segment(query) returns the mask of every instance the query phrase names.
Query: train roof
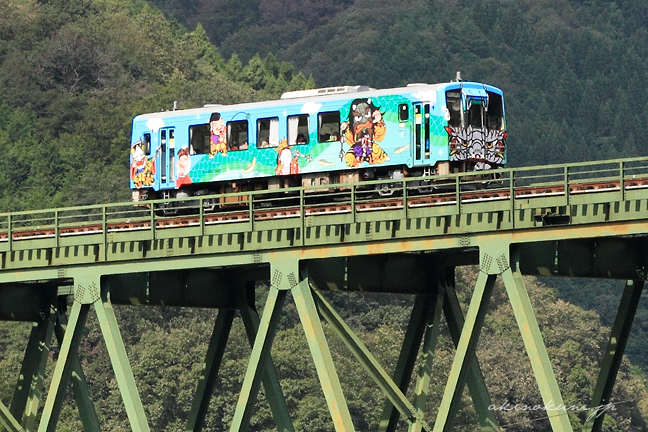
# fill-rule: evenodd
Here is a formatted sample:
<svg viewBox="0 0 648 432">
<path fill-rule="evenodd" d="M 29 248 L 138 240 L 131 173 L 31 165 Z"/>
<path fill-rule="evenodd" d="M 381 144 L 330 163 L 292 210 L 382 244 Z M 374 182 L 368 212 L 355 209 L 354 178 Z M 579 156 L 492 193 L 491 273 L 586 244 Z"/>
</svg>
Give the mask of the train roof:
<svg viewBox="0 0 648 432">
<path fill-rule="evenodd" d="M 207 104 L 203 107 L 179 110 L 154 112 L 136 116 L 133 121 L 155 118 L 165 118 L 180 115 L 186 115 L 210 113 L 217 111 L 245 111 L 250 109 L 275 108 L 279 106 L 290 106 L 315 101 L 348 100 L 363 97 L 373 97 L 386 95 L 409 94 L 421 91 L 436 91 L 442 88 L 459 85 L 468 88 L 485 88 L 490 91 L 501 92 L 498 88 L 478 82 L 460 81 L 433 84 L 421 83 L 413 83 L 403 87 L 383 89 L 377 89 L 366 86 L 343 86 L 304 90 L 284 93 L 280 99 L 264 101 L 243 103 L 230 105 L 212 104 Z"/>
</svg>

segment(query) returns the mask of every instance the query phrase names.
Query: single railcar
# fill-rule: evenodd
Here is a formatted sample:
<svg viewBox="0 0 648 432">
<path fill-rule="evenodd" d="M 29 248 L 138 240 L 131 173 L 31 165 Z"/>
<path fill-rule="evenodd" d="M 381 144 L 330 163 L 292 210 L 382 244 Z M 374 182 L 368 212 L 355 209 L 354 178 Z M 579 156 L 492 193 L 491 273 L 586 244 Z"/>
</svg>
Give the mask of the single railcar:
<svg viewBox="0 0 648 432">
<path fill-rule="evenodd" d="M 152 113 L 134 117 L 132 125 L 130 184 L 134 201 L 266 189 L 278 189 L 289 186 L 357 183 L 372 179 L 401 179 L 405 177 L 425 177 L 422 183 L 432 183 L 435 175 L 499 168 L 506 164 L 506 127 L 503 91 L 490 85 L 459 80 L 437 84 L 411 84 L 403 88 L 377 89 L 361 86 L 324 88 L 286 93 L 278 100 L 230 105 L 207 105 L 201 108 Z"/>
</svg>

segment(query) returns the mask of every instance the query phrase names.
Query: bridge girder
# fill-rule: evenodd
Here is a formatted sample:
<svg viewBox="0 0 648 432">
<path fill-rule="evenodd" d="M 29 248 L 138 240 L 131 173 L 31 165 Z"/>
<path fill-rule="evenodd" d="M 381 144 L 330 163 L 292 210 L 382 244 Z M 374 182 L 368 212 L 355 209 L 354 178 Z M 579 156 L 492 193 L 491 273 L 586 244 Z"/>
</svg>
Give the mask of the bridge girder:
<svg viewBox="0 0 648 432">
<path fill-rule="evenodd" d="M 562 397 L 522 278 L 522 274 L 623 279 L 627 281 L 592 403 L 608 402 L 647 271 L 648 157 L 597 163 L 504 170 L 494 187 L 478 192 L 472 175 L 454 175 L 446 179 L 450 188 L 431 200 L 411 195 L 405 178 L 393 198 L 370 201 L 354 186 L 338 190 L 326 209 L 307 203 L 305 190 L 294 191 L 299 203 L 283 211 L 281 219 L 269 217 L 265 208 L 256 206 L 255 191 L 239 198 L 249 206 L 232 216 L 224 212 L 214 219 L 200 211 L 199 216 L 171 220 L 157 217 L 153 210 L 121 204 L 0 215 L 0 319 L 35 322 L 10 409 L 0 403 L 0 423 L 10 431 L 33 430 L 52 332 L 59 338 L 60 351 L 37 430 L 55 431 L 65 391 L 71 381 L 85 429 L 98 430 L 98 421 L 77 356 L 89 310 L 94 307 L 132 429 L 145 431 L 149 429 L 113 306 L 122 304 L 203 307 L 219 309 L 186 430 L 200 430 L 235 312 L 242 316 L 253 349 L 230 430 L 247 431 L 259 388 L 264 385 L 279 431 L 294 430 L 270 355 L 278 320 L 290 292 L 298 312 L 336 432 L 354 430 L 353 422 L 327 342 L 320 316 L 324 317 L 385 395 L 386 404 L 379 422 L 380 432 L 391 432 L 398 418 L 406 420 L 411 431 L 451 431 L 462 390 L 467 384 L 483 431 L 499 429 L 475 352 L 496 278 L 504 283 L 543 401 L 560 404 Z M 333 290 L 343 293 L 357 291 L 409 294 L 416 298 L 395 371 L 390 375 L 321 294 Z M 439 324 L 444 315 L 456 350 L 436 418 L 432 419 L 424 410 Z M 464 317 L 458 303 L 452 275 L 455 266 L 477 265 L 480 272 Z M 266 285 L 268 294 L 261 318 L 253 307 L 254 290 Z M 553 431 L 573 430 L 564 410 L 549 420 Z M 405 396 L 411 384 L 417 352 L 422 345 L 422 356 L 411 401 Z M 581 426 L 584 431 L 601 430 L 598 419 Z M 65 315 L 68 296 L 72 299 L 69 315 Z M 79 226 L 63 223 L 75 219 Z"/>
</svg>

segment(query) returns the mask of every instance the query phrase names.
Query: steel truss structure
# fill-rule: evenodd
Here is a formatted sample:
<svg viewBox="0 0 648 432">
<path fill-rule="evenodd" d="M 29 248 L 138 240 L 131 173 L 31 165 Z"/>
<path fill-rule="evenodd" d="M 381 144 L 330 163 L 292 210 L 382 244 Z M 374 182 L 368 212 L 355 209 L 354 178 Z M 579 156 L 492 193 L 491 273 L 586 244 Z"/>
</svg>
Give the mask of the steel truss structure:
<svg viewBox="0 0 648 432">
<path fill-rule="evenodd" d="M 252 348 L 230 431 L 246 431 L 262 384 L 279 431 L 295 431 L 270 353 L 282 309 L 289 294 L 295 304 L 336 432 L 356 431 L 324 333 L 322 319 L 326 320 L 383 392 L 386 400 L 379 424 L 379 432 L 395 431 L 398 419 L 405 419 L 411 431 L 451 431 L 464 386 L 469 390 L 483 431 L 500 430 L 475 351 L 496 279 L 502 279 L 544 404 L 562 405 L 563 400 L 522 275 L 602 277 L 627 281 L 591 402 L 593 408 L 609 401 L 648 269 L 648 157 L 583 164 L 559 165 L 499 171 L 492 182 L 466 174 L 449 175 L 422 189 L 420 179 L 386 183 L 395 194 L 385 197 L 357 185 L 333 187 L 314 195 L 304 188 L 267 192 L 249 192 L 219 197 L 225 207 L 207 214 L 201 197 L 185 204 L 195 215 L 157 216 L 154 204 L 145 209 L 130 203 L 15 213 L 0 215 L 0 319 L 34 323 L 10 407 L 0 403 L 0 423 L 9 431 L 55 431 L 66 391 L 71 384 L 85 431 L 102 430 L 77 353 L 90 307 L 95 310 L 131 426 L 134 431 L 150 431 L 112 305 L 125 304 L 207 307 L 219 309 L 185 431 L 201 431 L 236 311 L 241 314 Z M 415 300 L 395 371 L 386 371 L 323 295 L 327 290 L 414 294 Z M 425 410 L 440 320 L 444 315 L 456 351 L 437 415 L 433 418 Z M 479 273 L 466 314 L 462 313 L 454 286 L 454 269 L 466 265 L 478 265 Z M 47 392 L 43 387 L 46 362 L 53 338 L 59 343 L 60 351 Z M 260 317 L 254 305 L 256 282 L 270 281 L 266 302 Z M 548 419 L 554 432 L 574 430 L 564 409 Z M 601 430 L 603 415 L 577 427 L 585 431 Z M 420 370 L 414 371 L 420 350 Z"/>
</svg>

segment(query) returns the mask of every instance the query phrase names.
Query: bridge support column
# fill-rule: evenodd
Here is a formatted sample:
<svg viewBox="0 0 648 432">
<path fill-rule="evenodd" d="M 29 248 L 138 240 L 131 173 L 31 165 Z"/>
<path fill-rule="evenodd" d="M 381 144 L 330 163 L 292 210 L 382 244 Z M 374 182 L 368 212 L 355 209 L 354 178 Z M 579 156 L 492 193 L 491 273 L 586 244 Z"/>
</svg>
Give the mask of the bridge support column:
<svg viewBox="0 0 648 432">
<path fill-rule="evenodd" d="M 18 422 L 11 413 L 9 409 L 0 401 L 0 425 L 6 428 L 7 431 L 12 432 L 23 432 L 24 430 Z"/>
<path fill-rule="evenodd" d="M 71 353 L 72 373 L 70 378 L 72 385 L 73 394 L 78 408 L 81 421 L 85 431 L 97 431 L 101 430 L 99 420 L 92 400 L 89 392 L 87 383 L 77 352 Z M 67 319 L 65 315 L 65 311 L 58 308 L 56 315 L 56 325 L 54 329 L 59 346 L 62 346 L 67 324 Z"/>
<path fill-rule="evenodd" d="M 436 296 L 421 294 L 416 296 L 403 343 L 393 376 L 401 392 L 406 393 L 410 383 L 421 342 L 424 337 L 431 343 L 438 332 L 435 319 L 438 314 Z M 382 413 L 378 428 L 378 432 L 394 432 L 401 414 L 388 399 Z M 423 348 L 425 358 L 422 362 L 421 369 L 419 373 L 419 382 L 426 377 L 428 360 L 432 360 L 434 348 L 431 349 L 432 355 L 427 356 L 430 350 Z M 414 405 L 418 408 L 421 400 L 418 396 Z M 424 391 L 418 392 L 420 386 L 417 382 L 417 395 L 423 395 Z"/>
<path fill-rule="evenodd" d="M 266 397 L 270 406 L 277 428 L 278 432 L 294 432 L 294 428 L 277 374 L 271 356 L 269 356 L 262 377 L 262 383 L 265 389 Z M 254 287 L 239 291 L 246 292 L 245 296 L 238 296 L 239 309 L 250 345 L 254 348 L 254 343 L 260 327 L 260 319 L 254 303 L 255 298 L 254 293 Z"/>
<path fill-rule="evenodd" d="M 292 288 L 292 293 L 318 375 L 330 412 L 336 432 L 351 432 L 355 430 L 351 417 L 330 352 L 309 283 L 308 277 L 298 282 L 289 277 Z"/>
<path fill-rule="evenodd" d="M 424 418 L 424 412 L 428 396 L 433 364 L 434 354 L 438 337 L 441 314 L 442 315 L 445 290 L 442 284 L 440 275 L 436 275 L 439 280 L 436 289 L 436 295 L 430 296 L 432 301 L 431 306 L 425 325 L 425 333 L 421 353 L 420 366 L 417 380 L 414 391 L 414 406 L 416 410 L 416 416 L 417 420 L 409 426 L 409 432 L 422 432 L 424 424 L 418 420 Z"/>
<path fill-rule="evenodd" d="M 242 284 L 236 284 L 230 279 L 231 289 L 236 297 L 237 309 L 219 309 L 206 356 L 205 365 L 203 369 L 185 431 L 198 431 L 202 430 L 211 397 L 231 329 L 236 310 L 240 312 L 251 347 L 254 349 L 254 345 L 260 325 L 260 320 L 254 304 L 254 284 L 250 287 Z M 295 432 L 292 424 L 278 378 L 269 354 L 267 362 L 261 377 L 262 382 L 266 390 L 266 395 L 274 417 L 279 432 Z M 254 401 L 249 398 L 245 405 L 254 406 Z M 241 424 L 241 430 L 247 429 L 249 424 Z M 243 418 L 244 422 L 249 422 L 249 418 Z"/>
<path fill-rule="evenodd" d="M 19 421 L 26 431 L 34 430 L 39 406 L 41 400 L 44 375 L 53 335 L 56 318 L 55 314 L 50 310 L 49 315 L 41 322 L 33 323 L 29 340 L 25 352 L 18 382 L 13 396 L 10 410 L 15 419 Z"/>
<path fill-rule="evenodd" d="M 313 288 L 312 293 L 322 315 L 329 323 L 352 353 L 369 374 L 374 381 L 385 394 L 389 401 L 398 411 L 402 415 L 407 419 L 410 424 L 419 423 L 429 431 L 429 427 L 426 424 L 422 416 L 416 417 L 419 413 L 415 407 L 409 402 L 404 393 L 394 382 L 386 371 L 382 368 L 377 360 L 370 352 L 364 344 L 336 312 L 324 297 L 319 290 Z"/>
<path fill-rule="evenodd" d="M 417 420 L 409 426 L 409 432 L 422 432 L 424 424 L 418 420 L 423 418 L 429 390 L 432 373 L 432 364 L 434 360 L 434 352 L 439 334 L 439 325 L 441 321 L 441 313 L 443 310 L 443 298 L 445 293 L 440 284 L 437 288 L 436 296 L 432 297 L 433 301 L 432 308 L 429 313 L 425 328 L 425 335 L 423 339 L 423 346 L 421 350 L 421 364 L 414 389 L 414 406 Z"/>
<path fill-rule="evenodd" d="M 205 359 L 205 365 L 203 369 L 193 401 L 185 431 L 197 432 L 202 430 L 205 418 L 208 410 L 209 404 L 221 363 L 235 314 L 235 310 L 231 309 L 220 309 L 217 315 Z"/>
<path fill-rule="evenodd" d="M 58 360 L 55 367 L 46 401 L 43 410 L 38 429 L 39 432 L 51 432 L 55 431 L 67 387 L 72 371 L 72 358 L 77 351 L 81 340 L 83 330 L 86 322 L 90 304 L 85 304 L 75 301 L 70 312 L 69 320 L 63 341 L 60 346 L 60 350 Z"/>
<path fill-rule="evenodd" d="M 531 362 L 532 369 L 536 378 L 543 401 L 545 407 L 553 407 L 547 413 L 553 431 L 573 431 L 558 385 L 530 300 L 519 269 L 519 257 L 518 253 L 513 253 L 510 261 L 511 265 L 503 271 L 502 276 L 506 289 L 523 341 Z M 501 268 L 503 261 L 502 256 L 497 260 Z"/>
<path fill-rule="evenodd" d="M 467 379 L 467 385 L 481 426 L 483 431 L 495 431 L 499 430 L 497 421 L 493 410 L 489 409 L 492 403 L 486 387 L 483 375 L 476 356 L 473 352 L 468 361 L 470 362 Z M 458 346 L 464 324 L 464 318 L 455 289 L 454 268 L 447 268 L 447 273 L 444 282 L 444 313 L 449 330 L 450 336 L 456 349 Z"/>
<path fill-rule="evenodd" d="M 81 275 L 75 278 L 74 300 L 67 323 L 63 310 L 59 310 L 56 316 L 57 322 L 54 330 L 60 342 L 60 351 L 38 429 L 38 432 L 55 431 L 63 401 L 69 382 L 72 380 L 74 394 L 79 410 L 84 429 L 90 431 L 100 430 L 98 418 L 88 391 L 86 381 L 77 354 L 90 307 L 94 306 L 125 406 L 132 429 L 145 432 L 149 430 L 144 411 L 137 389 L 110 299 L 110 286 L 106 283 L 102 285 L 98 276 Z"/>
<path fill-rule="evenodd" d="M 434 426 L 433 432 L 452 431 L 452 424 L 457 411 L 459 403 L 471 366 L 477 344 L 496 278 L 496 275 L 488 273 L 488 269 L 484 269 L 482 264 L 462 330 L 454 359 Z"/>
<path fill-rule="evenodd" d="M 58 306 L 52 306 L 42 321 L 34 323 L 32 329 L 25 353 L 20 374 L 13 397 L 10 411 L 13 418 L 8 422 L 12 425 L 8 429 L 13 431 L 20 420 L 22 428 L 17 430 L 36 431 L 37 416 L 43 391 L 43 381 L 53 334 L 62 348 L 67 320 L 65 316 L 65 297 L 62 297 Z M 71 371 L 67 380 L 72 382 L 73 392 L 85 431 L 95 431 L 100 430 L 98 418 L 88 391 L 86 381 L 76 351 L 70 351 L 69 358 Z M 55 418 L 50 418 L 50 422 L 56 423 Z M 67 386 L 62 380 L 60 385 Z"/>
<path fill-rule="evenodd" d="M 427 399 L 432 368 L 433 357 L 437 339 L 441 312 L 444 313 L 452 341 L 457 348 L 464 323 L 464 318 L 456 295 L 454 283 L 454 267 L 438 266 L 430 276 L 435 282 L 432 295 L 417 295 L 404 341 L 394 375 L 394 380 L 399 383 L 400 390 L 405 393 L 411 380 L 411 376 L 421 342 L 423 338 L 422 354 L 415 391 L 414 405 L 419 418 L 423 418 L 423 412 Z M 497 422 L 493 411 L 488 409 L 491 403 L 476 356 L 473 354 L 468 367 L 467 384 L 483 431 L 497 431 Z M 379 432 L 394 432 L 400 414 L 389 401 L 381 417 Z M 423 427 L 422 422 L 415 422 L 410 425 L 410 431 L 421 431 Z"/>
<path fill-rule="evenodd" d="M 452 430 L 452 425 L 464 387 L 470 374 L 474 390 L 470 393 L 479 397 L 475 403 L 483 429 L 497 426 L 492 413 L 486 413 L 484 403 L 488 403 L 488 398 L 479 369 L 471 370 L 471 363 L 477 365 L 475 351 L 496 278 L 501 274 L 526 349 L 535 375 L 544 404 L 548 407 L 553 407 L 549 420 L 554 431 L 571 431 L 572 429 L 563 401 L 539 328 L 529 297 L 523 282 L 518 263 L 518 255 L 509 253 L 509 244 L 495 244 L 487 243 L 480 247 L 480 269 L 478 277 L 458 343 L 456 353 L 434 427 L 435 432 Z M 456 317 L 461 315 L 457 305 Z M 451 328 L 460 326 L 450 324 L 452 320 L 448 320 Z"/>
<path fill-rule="evenodd" d="M 606 407 L 609 403 L 616 377 L 619 370 L 634 318 L 644 285 L 644 281 L 638 280 L 629 280 L 626 284 L 612 330 L 603 361 L 602 366 L 594 391 L 590 405 L 592 409 L 583 428 L 583 432 L 600 432 L 602 428 Z"/>
<path fill-rule="evenodd" d="M 245 376 L 243 382 L 230 431 L 235 432 L 242 432 L 248 429 L 263 374 L 266 370 L 266 365 L 270 356 L 270 351 L 286 296 L 287 290 L 281 289 L 273 283 L 270 288 L 253 346 Z"/>
<path fill-rule="evenodd" d="M 120 333 L 119 328 L 113 307 L 110 298 L 110 288 L 108 283 L 104 283 L 101 290 L 101 298 L 94 301 L 94 306 L 107 349 L 115 374 L 125 407 L 128 418 L 132 429 L 139 431 L 146 432 L 150 430 L 139 394 L 137 389 L 124 344 Z M 92 290 L 92 284 L 89 289 Z"/>
</svg>

